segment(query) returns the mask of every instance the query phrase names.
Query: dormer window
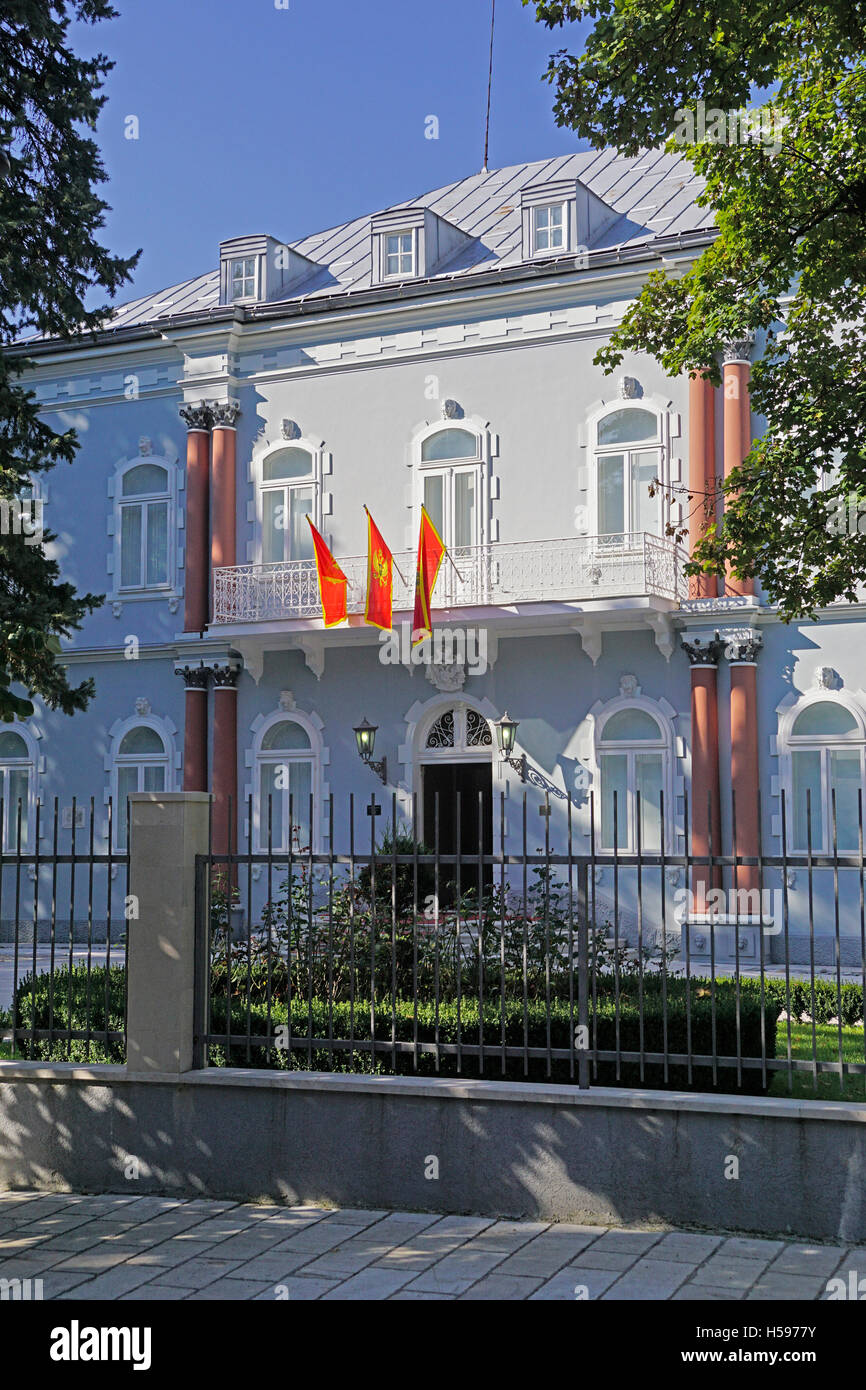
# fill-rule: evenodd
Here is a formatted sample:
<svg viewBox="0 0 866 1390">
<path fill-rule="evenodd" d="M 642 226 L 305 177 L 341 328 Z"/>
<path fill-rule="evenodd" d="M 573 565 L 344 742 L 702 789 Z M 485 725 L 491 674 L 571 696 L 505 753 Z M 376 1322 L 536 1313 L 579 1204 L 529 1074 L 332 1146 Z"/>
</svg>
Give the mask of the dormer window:
<svg viewBox="0 0 866 1390">
<path fill-rule="evenodd" d="M 447 266 L 472 240 L 466 233 L 425 207 L 402 207 L 374 215 L 371 219 L 371 256 L 373 285 L 389 281 L 429 277 Z"/>
<path fill-rule="evenodd" d="M 389 278 L 396 276 L 415 276 L 415 237 L 413 231 L 409 230 L 390 234 L 386 236 L 385 276 Z"/>
<path fill-rule="evenodd" d="M 549 253 L 553 251 L 568 249 L 568 234 L 565 203 L 554 203 L 532 208 L 532 244 L 533 254 Z"/>
<path fill-rule="evenodd" d="M 251 257 L 232 259 L 230 279 L 232 301 L 256 298 L 256 257 Z"/>
</svg>

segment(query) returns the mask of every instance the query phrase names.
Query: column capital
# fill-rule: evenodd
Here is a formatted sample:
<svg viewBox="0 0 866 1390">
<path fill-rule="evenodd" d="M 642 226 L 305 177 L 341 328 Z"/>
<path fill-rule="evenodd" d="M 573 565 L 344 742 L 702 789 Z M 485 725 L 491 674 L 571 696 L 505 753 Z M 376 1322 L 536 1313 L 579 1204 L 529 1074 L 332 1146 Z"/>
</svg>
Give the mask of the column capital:
<svg viewBox="0 0 866 1390">
<path fill-rule="evenodd" d="M 736 364 L 750 364 L 756 335 L 751 331 L 747 331 L 738 338 L 729 340 L 723 344 L 722 349 L 723 364 L 727 365 Z"/>
<path fill-rule="evenodd" d="M 699 634 L 694 634 L 688 637 L 684 634 L 681 635 L 681 644 L 688 658 L 691 667 L 717 667 L 722 653 L 723 645 L 719 632 L 710 636 Z"/>
<path fill-rule="evenodd" d="M 188 431 L 195 431 L 210 432 L 212 424 L 212 415 L 210 405 L 205 401 L 183 403 L 179 408 L 179 413 L 187 427 Z"/>
<path fill-rule="evenodd" d="M 753 628 L 729 629 L 723 633 L 724 653 L 727 660 L 731 663 L 737 665 L 756 665 L 758 652 L 762 646 L 763 640 L 761 633 Z"/>
<path fill-rule="evenodd" d="M 209 676 L 209 667 L 202 665 L 197 666 L 189 665 L 177 665 L 174 673 L 184 679 L 185 690 L 206 691 L 208 686 Z"/>
<path fill-rule="evenodd" d="M 234 662 L 229 664 L 216 664 L 211 667 L 211 672 L 216 689 L 235 689 L 240 675 L 240 666 Z"/>
<path fill-rule="evenodd" d="M 214 401 L 210 402 L 210 407 L 214 429 L 222 428 L 234 429 L 240 412 L 240 402 L 231 398 L 220 402 Z"/>
</svg>

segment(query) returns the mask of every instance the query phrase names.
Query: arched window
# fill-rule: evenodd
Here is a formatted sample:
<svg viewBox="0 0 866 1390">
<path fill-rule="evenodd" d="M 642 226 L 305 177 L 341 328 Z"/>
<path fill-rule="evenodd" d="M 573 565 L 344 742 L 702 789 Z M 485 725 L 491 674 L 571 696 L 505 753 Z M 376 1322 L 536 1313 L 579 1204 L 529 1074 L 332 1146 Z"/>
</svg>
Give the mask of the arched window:
<svg viewBox="0 0 866 1390">
<path fill-rule="evenodd" d="M 420 499 L 449 549 L 453 552 L 480 544 L 483 538 L 481 491 L 481 459 L 478 435 L 462 427 L 445 427 L 427 436 L 421 443 Z"/>
<path fill-rule="evenodd" d="M 291 826 L 291 845 L 293 852 L 307 850 L 310 846 L 311 824 L 311 798 L 316 792 L 316 758 L 310 733 L 297 719 L 285 717 L 267 724 L 259 739 L 255 757 L 254 804 L 256 840 L 258 852 L 267 852 L 269 842 L 273 850 L 286 852 L 289 848 Z"/>
<path fill-rule="evenodd" d="M 20 843 L 22 850 L 29 850 L 33 825 L 35 795 L 34 776 L 35 766 L 30 747 L 24 735 L 15 729 L 0 730 L 0 797 L 3 803 L 2 846 L 6 852 L 14 852 L 18 844 L 20 813 Z"/>
<path fill-rule="evenodd" d="M 112 790 L 114 799 L 113 814 L 115 846 L 124 851 L 127 845 L 128 796 L 138 792 L 158 792 L 170 790 L 170 755 L 163 735 L 151 724 L 135 724 L 124 732 L 117 742 L 113 760 Z"/>
<path fill-rule="evenodd" d="M 175 524 L 173 512 L 173 469 L 154 460 L 135 464 L 121 472 L 118 503 L 119 592 L 169 589 L 173 583 L 172 540 Z"/>
<path fill-rule="evenodd" d="M 840 701 L 821 699 L 809 703 L 794 717 L 788 736 L 790 759 L 790 800 L 787 810 L 789 847 L 793 852 L 806 853 L 810 843 L 813 853 L 831 853 L 833 845 L 833 809 L 835 804 L 836 842 L 840 853 L 856 853 L 859 845 L 859 793 L 864 789 L 864 735 L 862 726 L 850 709 Z"/>
<path fill-rule="evenodd" d="M 670 752 L 668 735 L 657 718 L 646 710 L 638 707 L 626 706 L 615 710 L 599 721 L 596 751 L 600 782 L 600 805 L 596 806 L 600 835 L 600 849 L 632 853 L 637 851 L 639 829 L 641 851 L 660 853 L 663 829 L 660 816 L 660 795 L 663 791 L 667 800 Z M 666 816 L 670 816 L 670 808 L 666 806 Z"/>
<path fill-rule="evenodd" d="M 263 459 L 261 475 L 262 562 L 266 564 L 290 561 L 313 561 L 313 550 L 311 533 L 306 518 L 309 514 L 316 523 L 316 481 L 314 457 L 307 449 L 293 446 L 270 453 Z"/>
<path fill-rule="evenodd" d="M 659 418 L 656 413 L 641 407 L 623 405 L 604 414 L 595 424 L 595 474 L 597 535 L 619 538 L 624 535 L 661 534 L 661 495 L 650 496 L 650 489 L 654 479 L 660 478 L 662 466 L 662 443 Z"/>
</svg>

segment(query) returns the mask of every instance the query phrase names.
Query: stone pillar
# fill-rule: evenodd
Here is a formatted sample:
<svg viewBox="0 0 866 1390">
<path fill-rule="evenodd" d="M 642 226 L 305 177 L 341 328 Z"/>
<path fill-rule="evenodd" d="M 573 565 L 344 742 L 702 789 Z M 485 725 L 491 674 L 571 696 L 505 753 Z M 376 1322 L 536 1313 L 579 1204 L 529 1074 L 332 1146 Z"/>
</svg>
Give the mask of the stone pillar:
<svg viewBox="0 0 866 1390">
<path fill-rule="evenodd" d="M 232 807 L 231 844 L 233 849 L 237 849 L 238 802 L 237 789 L 237 686 L 239 671 L 237 664 L 214 665 L 212 672 L 214 687 L 212 788 L 214 797 L 213 830 L 213 847 L 216 853 L 225 853 L 229 845 L 229 799 Z"/>
<path fill-rule="evenodd" d="M 720 856 L 722 852 L 721 829 L 717 670 L 722 644 L 717 635 L 706 638 L 695 636 L 681 639 L 691 665 L 691 853 L 697 860 Z M 707 891 L 722 885 L 720 866 L 696 863 L 692 871 L 692 909 L 700 914 L 707 910 Z"/>
<path fill-rule="evenodd" d="M 185 606 L 184 629 L 190 633 L 202 633 L 208 623 L 210 583 L 209 469 L 211 414 L 206 402 L 181 406 L 179 412 L 187 427 L 185 546 Z"/>
<path fill-rule="evenodd" d="M 137 900 L 137 916 L 130 919 L 128 947 L 127 1073 L 180 1074 L 193 1067 L 195 979 L 195 856 L 208 853 L 208 794 L 199 792 L 176 793 L 137 793 L 130 796 L 130 850 L 129 891 Z"/>
<path fill-rule="evenodd" d="M 762 636 L 752 628 L 725 633 L 725 655 L 730 664 L 731 781 L 736 822 L 731 851 L 739 856 L 758 856 L 760 836 L 758 813 L 759 761 L 756 668 L 758 651 L 762 643 Z M 735 887 L 747 890 L 759 888 L 759 874 L 757 866 L 738 867 Z"/>
<path fill-rule="evenodd" d="M 175 668 L 176 674 L 184 678 L 185 694 L 184 760 L 183 791 L 206 791 L 208 786 L 207 773 L 207 720 L 209 669 L 203 665 L 196 666 L 184 665 Z"/>
<path fill-rule="evenodd" d="M 212 505 L 211 568 L 236 565 L 236 526 L 237 504 L 236 477 L 236 431 L 235 424 L 240 408 L 237 401 L 230 400 L 222 403 L 212 403 L 213 428 L 212 447 Z"/>
<path fill-rule="evenodd" d="M 729 343 L 724 351 L 723 376 L 724 408 L 724 472 L 726 480 L 734 468 L 739 467 L 751 447 L 751 412 L 749 386 L 751 352 L 754 341 L 751 337 Z M 729 571 L 726 577 L 726 589 L 729 594 L 750 596 L 754 594 L 754 580 L 737 578 Z"/>
<path fill-rule="evenodd" d="M 715 448 L 715 389 L 710 381 L 696 374 L 689 381 L 689 504 L 689 550 L 691 554 L 702 535 L 714 526 L 716 505 Z M 702 574 L 689 577 L 689 599 L 717 597 L 717 580 L 715 575 Z"/>
</svg>

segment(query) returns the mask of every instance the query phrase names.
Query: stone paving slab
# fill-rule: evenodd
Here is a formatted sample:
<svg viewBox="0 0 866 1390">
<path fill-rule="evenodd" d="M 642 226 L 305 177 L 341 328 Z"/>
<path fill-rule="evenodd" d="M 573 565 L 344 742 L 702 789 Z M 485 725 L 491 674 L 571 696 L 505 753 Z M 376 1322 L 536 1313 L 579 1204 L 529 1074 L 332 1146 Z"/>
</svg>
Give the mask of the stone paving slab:
<svg viewBox="0 0 866 1390">
<path fill-rule="evenodd" d="M 576 1301 L 703 1301 L 820 1300 L 828 1297 L 827 1281 L 853 1271 L 866 1281 L 866 1246 L 746 1237 L 720 1232 L 610 1227 L 397 1211 L 330 1208 L 311 1203 L 288 1206 L 193 1199 L 25 1192 L 0 1194 L 0 1279 L 40 1280 L 44 1299 L 67 1301 L 384 1301 Z"/>
</svg>

